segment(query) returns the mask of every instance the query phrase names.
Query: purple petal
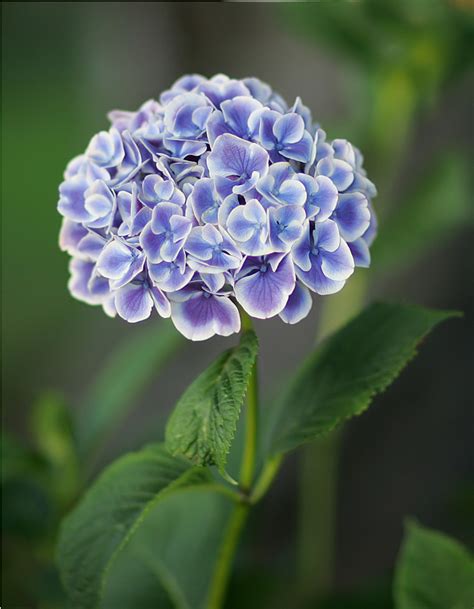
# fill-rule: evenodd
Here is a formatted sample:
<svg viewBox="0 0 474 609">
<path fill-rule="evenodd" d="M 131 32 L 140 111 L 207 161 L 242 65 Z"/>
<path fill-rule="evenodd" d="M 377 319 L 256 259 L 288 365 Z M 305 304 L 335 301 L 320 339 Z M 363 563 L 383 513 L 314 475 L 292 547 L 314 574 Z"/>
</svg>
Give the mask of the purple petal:
<svg viewBox="0 0 474 609">
<path fill-rule="evenodd" d="M 291 258 L 287 256 L 280 264 L 276 271 L 272 271 L 269 263 L 263 262 L 258 270 L 254 271 L 249 275 L 243 277 L 235 283 L 235 295 L 240 305 L 253 317 L 263 319 L 275 316 L 283 310 L 295 285 L 295 272 Z"/>
<path fill-rule="evenodd" d="M 232 177 L 243 183 L 249 180 L 254 172 L 257 172 L 259 176 L 265 175 L 268 169 L 268 153 L 261 147 L 257 144 L 246 141 L 230 134 L 223 134 L 216 139 L 213 149 L 209 155 L 208 160 L 208 165 L 211 177 L 219 176 L 228 177 Z"/>
<path fill-rule="evenodd" d="M 143 281 L 136 283 L 130 283 L 120 288 L 115 295 L 115 304 L 118 315 L 125 320 L 131 323 L 135 323 L 147 319 L 150 315 L 154 305 L 154 301 L 147 286 Z"/>
<path fill-rule="evenodd" d="M 106 244 L 105 238 L 93 232 L 90 232 L 84 236 L 78 244 L 77 249 L 80 254 L 84 257 L 96 262 L 103 249 Z"/>
<path fill-rule="evenodd" d="M 341 241 L 339 231 L 336 223 L 331 220 L 327 220 L 324 222 L 315 224 L 315 227 L 313 232 L 314 244 L 316 248 L 329 252 L 335 251 L 338 247 Z"/>
<path fill-rule="evenodd" d="M 288 113 L 277 119 L 273 127 L 273 132 L 278 141 L 285 144 L 297 144 L 303 137 L 305 128 L 303 119 L 297 113 Z"/>
<path fill-rule="evenodd" d="M 71 275 L 68 284 L 68 288 L 71 294 L 78 300 L 94 305 L 102 303 L 105 297 L 109 292 L 109 287 L 107 279 L 95 276 L 95 263 L 76 258 L 72 258 L 69 265 L 69 270 Z"/>
<path fill-rule="evenodd" d="M 171 318 L 176 328 L 187 338 L 194 341 L 205 340 L 215 335 L 228 336 L 240 330 L 240 317 L 238 309 L 232 301 L 227 297 L 216 296 L 200 290 L 192 295 L 189 299 L 171 304 Z"/>
<path fill-rule="evenodd" d="M 191 194 L 188 201 L 191 206 L 192 206 L 195 216 L 199 222 L 217 223 L 217 219 L 220 203 L 220 199 L 217 194 L 213 180 L 209 178 L 203 178 L 197 181 Z"/>
<path fill-rule="evenodd" d="M 161 289 L 160 289 L 155 286 L 150 287 L 150 293 L 154 304 L 156 309 L 160 316 L 166 318 L 170 317 L 171 313 L 171 307 L 170 303 L 168 299 Z"/>
<path fill-rule="evenodd" d="M 342 192 L 350 186 L 354 179 L 354 174 L 353 169 L 347 162 L 337 159 L 333 159 L 327 157 L 318 162 L 316 169 L 318 175 L 324 175 L 330 178 L 336 186 L 339 192 Z"/>
<path fill-rule="evenodd" d="M 171 217 L 175 215 L 182 215 L 182 209 L 177 205 L 171 203 L 163 202 L 153 208 L 151 227 L 154 232 L 158 234 L 171 230 L 170 221 Z"/>
<path fill-rule="evenodd" d="M 97 267 L 100 274 L 109 279 L 119 279 L 127 273 L 133 260 L 133 255 L 131 249 L 121 242 L 117 240 L 112 240 L 102 251 L 97 262 Z"/>
<path fill-rule="evenodd" d="M 341 236 L 347 241 L 354 241 L 363 235 L 369 226 L 370 222 L 370 213 L 368 206 L 367 198 L 360 191 L 348 194 L 340 194 L 338 204 L 333 214 L 333 218 L 338 225 Z"/>
<path fill-rule="evenodd" d="M 166 235 L 163 233 L 158 235 L 154 233 L 151 226 L 151 222 L 149 222 L 143 230 L 140 236 L 140 244 L 147 257 L 150 262 L 155 263 L 162 261 L 161 249 L 166 240 Z"/>
<path fill-rule="evenodd" d="M 71 255 L 77 255 L 78 252 L 77 247 L 82 238 L 88 234 L 88 230 L 80 224 L 72 221 L 66 218 L 63 218 L 59 238 L 59 245 L 61 250 L 65 251 Z"/>
<path fill-rule="evenodd" d="M 370 250 L 367 244 L 363 238 L 360 238 L 348 244 L 350 250 L 354 259 L 354 262 L 357 267 L 368 268 L 371 262 Z"/>
<path fill-rule="evenodd" d="M 345 280 L 354 272 L 354 261 L 350 250 L 346 242 L 342 238 L 339 247 L 334 251 L 330 252 L 326 251 L 322 251 L 321 256 L 321 268 L 326 277 L 338 281 Z"/>
<path fill-rule="evenodd" d="M 77 175 L 67 180 L 61 184 L 59 188 L 60 198 L 58 204 L 58 210 L 62 215 L 75 222 L 85 223 L 93 220 L 95 218 L 85 209 L 85 192 L 89 185 L 87 179 L 81 175 Z"/>
<path fill-rule="evenodd" d="M 309 271 L 305 271 L 298 267 L 296 267 L 296 273 L 298 278 L 313 291 L 321 295 L 327 295 L 335 293 L 341 290 L 345 283 L 345 281 L 337 281 L 327 278 L 321 269 L 321 256 L 315 256 L 311 255 L 311 267 Z"/>
<path fill-rule="evenodd" d="M 280 318 L 286 323 L 291 324 L 296 324 L 308 315 L 312 307 L 312 298 L 308 288 L 303 285 L 300 281 L 296 281 L 295 289 L 289 297 L 287 304 L 280 314 Z"/>
<path fill-rule="evenodd" d="M 291 251 L 292 259 L 297 266 L 304 271 L 308 272 L 311 268 L 311 261 L 310 254 L 312 249 L 310 229 L 310 224 L 307 222 L 300 237 L 293 246 Z"/>
<path fill-rule="evenodd" d="M 313 139 L 308 132 L 305 132 L 303 138 L 299 142 L 295 143 L 291 143 L 285 144 L 283 148 L 280 150 L 280 154 L 287 158 L 288 158 L 305 163 L 307 163 L 311 158 L 313 150 Z"/>
</svg>

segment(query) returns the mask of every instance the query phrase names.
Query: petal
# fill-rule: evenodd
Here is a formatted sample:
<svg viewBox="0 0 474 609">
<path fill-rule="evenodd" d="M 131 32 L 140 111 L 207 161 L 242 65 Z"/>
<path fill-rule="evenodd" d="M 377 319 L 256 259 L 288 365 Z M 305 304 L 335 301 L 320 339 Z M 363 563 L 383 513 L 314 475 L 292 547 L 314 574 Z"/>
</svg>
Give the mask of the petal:
<svg viewBox="0 0 474 609">
<path fill-rule="evenodd" d="M 129 269 L 133 260 L 132 251 L 124 244 L 117 240 L 113 240 L 103 249 L 97 261 L 97 268 L 101 275 L 110 279 L 118 279 L 125 275 Z"/>
<path fill-rule="evenodd" d="M 329 177 L 335 184 L 339 192 L 342 192 L 350 186 L 354 179 L 354 174 L 353 169 L 347 162 L 337 159 L 331 159 L 329 156 L 319 161 L 316 167 L 317 174 Z"/>
<path fill-rule="evenodd" d="M 84 236 L 78 244 L 77 249 L 80 254 L 84 257 L 96 262 L 103 249 L 106 244 L 106 239 L 94 232 L 90 232 Z"/>
<path fill-rule="evenodd" d="M 279 199 L 283 202 L 289 205 L 304 205 L 306 198 L 306 191 L 303 185 L 297 180 L 289 179 L 284 182 L 281 186 L 279 192 Z"/>
<path fill-rule="evenodd" d="M 289 297 L 288 301 L 283 311 L 279 314 L 281 319 L 286 323 L 291 324 L 296 324 L 308 315 L 312 307 L 312 298 L 310 292 L 307 287 L 303 285 L 300 281 L 296 281 L 295 289 Z"/>
<path fill-rule="evenodd" d="M 212 245 L 205 239 L 205 235 L 203 233 L 203 227 L 194 227 L 191 231 L 184 246 L 185 251 L 197 258 L 201 260 L 210 260 L 212 253 Z"/>
<path fill-rule="evenodd" d="M 368 206 L 367 198 L 360 191 L 348 194 L 340 194 L 338 204 L 334 212 L 333 217 L 337 224 L 341 235 L 346 241 L 354 241 L 363 235 L 369 226 L 370 222 L 370 213 Z"/>
<path fill-rule="evenodd" d="M 262 105 L 256 100 L 247 96 L 239 96 L 230 100 L 224 101 L 221 105 L 221 109 L 226 122 L 232 129 L 232 132 L 241 137 L 247 139 L 251 133 L 248 124 L 248 120 L 252 112 L 262 107 Z"/>
<path fill-rule="evenodd" d="M 249 221 L 245 214 L 245 205 L 238 205 L 228 216 L 226 226 L 231 237 L 238 241 L 245 242 L 251 238 L 255 231 L 255 227 L 253 223 Z"/>
<path fill-rule="evenodd" d="M 303 119 L 297 113 L 288 113 L 277 119 L 273 127 L 273 132 L 278 141 L 285 144 L 297 144 L 303 137 L 305 128 Z"/>
<path fill-rule="evenodd" d="M 136 283 L 129 283 L 118 290 L 115 295 L 115 304 L 118 315 L 125 320 L 131 323 L 135 323 L 147 319 L 150 315 L 154 305 L 154 302 L 149 289 L 143 281 Z"/>
<path fill-rule="evenodd" d="M 240 330 L 240 317 L 238 309 L 229 298 L 212 295 L 206 292 L 200 291 L 189 299 L 179 302 L 173 302 L 171 306 L 171 318 L 176 328 L 187 338 L 194 341 L 205 340 L 215 335 L 228 336 Z"/>
<path fill-rule="evenodd" d="M 311 268 L 311 260 L 310 256 L 311 248 L 311 244 L 310 227 L 309 222 L 307 222 L 300 237 L 293 246 L 291 251 L 292 259 L 297 266 L 304 271 L 308 272 Z"/>
<path fill-rule="evenodd" d="M 363 238 L 360 238 L 348 244 L 350 250 L 354 259 L 354 262 L 357 267 L 366 268 L 370 266 L 371 261 L 371 257 L 369 248 L 366 242 Z"/>
<path fill-rule="evenodd" d="M 207 161 L 211 177 L 218 176 L 228 177 L 233 176 L 239 178 L 250 178 L 253 172 L 258 172 L 259 175 L 263 175 L 267 172 L 268 166 L 268 153 L 260 146 L 242 139 L 230 134 L 223 134 L 217 138 Z"/>
<path fill-rule="evenodd" d="M 77 299 L 92 305 L 100 304 L 103 300 L 105 295 L 109 292 L 108 281 L 103 278 L 97 278 L 96 282 L 95 289 L 91 291 L 91 278 L 93 278 L 95 271 L 95 263 L 76 258 L 72 258 L 69 264 L 70 278 L 68 282 L 68 288 L 72 296 Z"/>
<path fill-rule="evenodd" d="M 186 238 L 189 234 L 192 227 L 192 223 L 190 219 L 179 215 L 175 215 L 170 218 L 170 227 L 173 233 L 173 240 L 176 242 L 181 241 Z"/>
<path fill-rule="evenodd" d="M 150 221 L 145 227 L 142 232 L 139 239 L 140 244 L 149 261 L 153 263 L 159 262 L 162 260 L 161 249 L 166 240 L 165 234 L 155 234 L 152 229 Z"/>
<path fill-rule="evenodd" d="M 270 264 L 262 264 L 261 269 L 238 280 L 235 285 L 235 295 L 240 305 L 252 316 L 261 319 L 272 317 L 282 311 L 286 304 L 289 296 L 293 291 L 295 284 L 295 272 L 291 258 L 287 256 L 280 264 L 276 271 L 272 271 Z"/>
<path fill-rule="evenodd" d="M 326 220 L 330 217 L 336 206 L 338 201 L 338 191 L 336 186 L 329 177 L 321 175 L 311 179 L 314 185 L 314 192 L 308 197 L 307 208 L 307 212 L 309 217 L 315 216 L 315 219 L 319 222 Z"/>
<path fill-rule="evenodd" d="M 153 231 L 157 234 L 171 230 L 170 221 L 171 217 L 175 215 L 182 215 L 182 209 L 176 204 L 165 202 L 161 202 L 153 209 L 151 225 Z"/>
<path fill-rule="evenodd" d="M 150 289 L 150 293 L 155 307 L 160 316 L 164 318 L 169 318 L 171 314 L 171 306 L 169 301 L 164 293 L 160 289 L 153 285 Z"/>
<path fill-rule="evenodd" d="M 303 138 L 299 142 L 295 143 L 289 143 L 284 145 L 283 149 L 279 150 L 282 156 L 305 163 L 311 159 L 313 148 L 313 139 L 308 132 L 305 131 Z"/>
<path fill-rule="evenodd" d="M 71 255 L 78 255 L 77 247 L 82 238 L 86 236 L 88 233 L 87 229 L 80 224 L 72 221 L 67 218 L 63 218 L 59 238 L 59 246 L 62 251 L 65 251 Z"/>
<path fill-rule="evenodd" d="M 203 215 L 210 210 L 214 210 L 215 219 L 213 215 L 210 220 L 208 215 L 205 220 L 208 222 L 217 223 L 217 214 L 220 202 L 215 189 L 213 180 L 209 178 L 203 178 L 197 181 L 191 194 L 188 201 L 191 206 L 192 206 L 195 216 L 199 222 L 203 222 Z"/>
<path fill-rule="evenodd" d="M 80 174 L 70 178 L 61 184 L 59 188 L 60 198 L 58 202 L 58 209 L 59 213 L 73 221 L 84 223 L 95 219 L 85 208 L 85 199 L 84 195 L 89 185 L 85 177 Z"/>
<path fill-rule="evenodd" d="M 335 251 L 338 247 L 341 241 L 339 231 L 336 223 L 332 220 L 327 220 L 324 222 L 316 223 L 313 233 L 314 243 L 317 248 L 329 252 Z"/>
<path fill-rule="evenodd" d="M 345 283 L 345 281 L 337 281 L 327 278 L 321 269 L 321 256 L 315 256 L 311 255 L 311 267 L 309 271 L 305 271 L 297 267 L 296 268 L 297 277 L 307 286 L 316 293 L 322 295 L 327 295 L 335 293 L 341 290 Z"/>
<path fill-rule="evenodd" d="M 342 238 L 339 246 L 334 252 L 321 251 L 321 268 L 324 274 L 329 278 L 337 281 L 346 280 L 354 271 L 354 260 L 347 244 Z"/>
</svg>

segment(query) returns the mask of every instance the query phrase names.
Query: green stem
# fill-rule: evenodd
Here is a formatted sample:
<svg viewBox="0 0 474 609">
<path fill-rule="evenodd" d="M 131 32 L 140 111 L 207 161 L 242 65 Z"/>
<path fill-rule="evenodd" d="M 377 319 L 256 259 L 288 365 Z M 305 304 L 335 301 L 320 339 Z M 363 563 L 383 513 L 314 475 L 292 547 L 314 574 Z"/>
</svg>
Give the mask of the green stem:
<svg viewBox="0 0 474 609">
<path fill-rule="evenodd" d="M 244 446 L 244 452 L 241 465 L 240 476 L 240 488 L 245 494 L 250 491 L 254 478 L 256 461 L 258 434 L 258 379 L 257 360 L 252 368 L 247 394 L 246 424 Z M 252 322 L 246 314 L 243 318 L 243 329 L 247 330 L 252 328 Z"/>
<path fill-rule="evenodd" d="M 242 495 L 242 501 L 235 504 L 226 529 L 220 551 L 217 557 L 216 565 L 207 601 L 207 609 L 222 609 L 235 554 L 243 527 L 249 512 L 250 507 L 249 496 L 254 479 L 256 462 L 258 431 L 258 389 L 257 362 L 255 362 L 249 382 L 247 397 L 246 422 L 244 449 L 241 466 L 239 484 Z M 242 331 L 252 330 L 252 323 L 250 318 L 245 312 L 241 311 L 242 321 Z"/>
<path fill-rule="evenodd" d="M 235 553 L 242 530 L 249 511 L 249 504 L 245 503 L 241 503 L 235 506 L 232 513 L 226 529 L 223 542 L 219 553 L 216 560 L 216 566 L 207 602 L 207 609 L 222 609 Z"/>
<path fill-rule="evenodd" d="M 256 482 L 249 498 L 249 500 L 252 505 L 258 502 L 266 493 L 279 470 L 283 459 L 283 454 L 278 454 L 266 462 L 261 473 Z"/>
</svg>

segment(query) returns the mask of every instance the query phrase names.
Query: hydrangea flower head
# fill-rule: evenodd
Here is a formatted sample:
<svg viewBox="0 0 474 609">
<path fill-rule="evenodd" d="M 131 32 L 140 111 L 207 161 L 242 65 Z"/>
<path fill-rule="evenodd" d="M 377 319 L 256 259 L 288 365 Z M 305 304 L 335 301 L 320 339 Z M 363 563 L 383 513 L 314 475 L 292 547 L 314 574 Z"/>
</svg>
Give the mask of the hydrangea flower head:
<svg viewBox="0 0 474 609">
<path fill-rule="evenodd" d="M 114 111 L 109 114 L 111 128 L 94 135 L 84 153 L 69 162 L 59 192 L 58 210 L 63 217 L 59 247 L 71 255 L 69 290 L 74 297 L 89 304 L 101 304 L 106 313 L 133 323 L 147 319 L 154 312 L 171 319 L 178 330 L 191 340 L 204 340 L 216 334 L 227 336 L 240 330 L 240 307 L 253 317 L 261 319 L 277 316 L 290 325 L 306 317 L 312 306 L 311 291 L 322 296 L 340 291 L 356 268 L 370 266 L 370 247 L 378 229 L 371 201 L 377 192 L 364 170 L 361 153 L 345 139 L 329 140 L 298 97 L 291 107 L 266 84 L 255 78 L 231 79 L 221 74 L 208 79 L 196 74 L 181 78 L 158 99 L 145 102 L 136 112 Z"/>
</svg>

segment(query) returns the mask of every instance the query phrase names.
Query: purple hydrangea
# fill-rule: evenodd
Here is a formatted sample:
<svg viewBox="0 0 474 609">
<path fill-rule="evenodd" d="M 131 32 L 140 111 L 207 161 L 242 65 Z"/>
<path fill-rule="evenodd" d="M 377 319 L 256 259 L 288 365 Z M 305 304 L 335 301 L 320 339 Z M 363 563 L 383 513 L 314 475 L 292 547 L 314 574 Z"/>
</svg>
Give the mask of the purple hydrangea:
<svg viewBox="0 0 474 609">
<path fill-rule="evenodd" d="M 322 295 L 339 292 L 356 267 L 370 266 L 370 246 L 378 229 L 371 201 L 377 191 L 364 172 L 361 153 L 345 139 L 329 140 L 298 97 L 291 107 L 266 84 L 255 78 L 231 79 L 221 74 L 208 79 L 198 75 L 183 76 L 157 100 L 148 100 L 136 112 L 114 111 L 109 114 L 112 127 L 93 136 L 84 153 L 69 162 L 59 192 L 58 210 L 63 217 L 59 247 L 71 255 L 69 289 L 74 297 L 89 304 L 100 304 L 109 316 L 117 315 L 129 322 L 145 321 L 155 309 L 162 317 L 170 317 L 178 330 L 191 340 L 204 340 L 216 334 L 224 336 L 240 331 L 240 305 L 250 316 L 261 319 L 277 316 L 290 325 L 306 317 L 312 306 L 311 292 Z"/>
</svg>

